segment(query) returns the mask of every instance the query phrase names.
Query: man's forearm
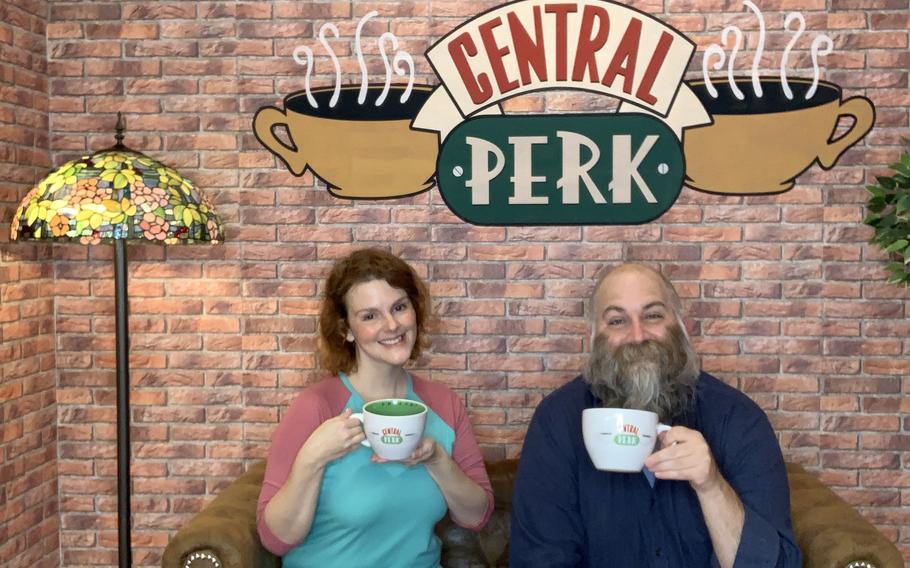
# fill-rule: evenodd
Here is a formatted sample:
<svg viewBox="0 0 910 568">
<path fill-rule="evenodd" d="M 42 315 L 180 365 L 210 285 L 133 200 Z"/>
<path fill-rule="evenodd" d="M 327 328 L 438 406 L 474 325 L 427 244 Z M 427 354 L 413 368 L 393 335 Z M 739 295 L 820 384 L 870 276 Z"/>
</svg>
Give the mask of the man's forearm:
<svg viewBox="0 0 910 568">
<path fill-rule="evenodd" d="M 710 486 L 696 491 L 705 522 L 708 529 L 714 552 L 721 568 L 732 568 L 739 546 L 745 518 L 745 512 L 741 501 L 736 493 L 723 477 L 718 474 L 717 481 Z"/>
</svg>

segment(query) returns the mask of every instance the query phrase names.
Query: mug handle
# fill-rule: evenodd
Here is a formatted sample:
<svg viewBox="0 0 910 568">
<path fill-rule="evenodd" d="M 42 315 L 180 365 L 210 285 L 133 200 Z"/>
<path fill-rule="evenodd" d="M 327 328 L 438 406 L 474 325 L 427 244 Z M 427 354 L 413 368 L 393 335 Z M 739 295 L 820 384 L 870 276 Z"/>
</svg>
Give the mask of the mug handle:
<svg viewBox="0 0 910 568">
<path fill-rule="evenodd" d="M 364 420 L 363 413 L 354 413 L 349 417 L 359 420 L 364 425 Z M 360 443 L 366 447 L 372 447 L 368 439 L 364 438 Z"/>
<path fill-rule="evenodd" d="M 850 116 L 854 117 L 854 123 L 849 130 L 838 138 L 829 142 L 820 153 L 818 157 L 819 163 L 824 170 L 830 169 L 847 149 L 864 137 L 871 129 L 874 123 L 875 115 L 874 106 L 868 98 L 856 95 L 842 102 L 838 111 L 838 122 L 841 116 Z"/>
<path fill-rule="evenodd" d="M 307 167 L 307 163 L 298 148 L 291 148 L 280 141 L 273 133 L 273 128 L 284 124 L 290 134 L 286 112 L 274 107 L 263 107 L 257 111 L 253 122 L 255 135 L 262 145 L 281 159 L 292 173 L 297 176 L 301 176 Z"/>
<path fill-rule="evenodd" d="M 671 429 L 672 427 L 664 424 L 662 423 L 658 423 L 656 429 L 656 434 L 658 435 Z M 671 446 L 675 444 L 679 442 L 672 442 Z"/>
</svg>

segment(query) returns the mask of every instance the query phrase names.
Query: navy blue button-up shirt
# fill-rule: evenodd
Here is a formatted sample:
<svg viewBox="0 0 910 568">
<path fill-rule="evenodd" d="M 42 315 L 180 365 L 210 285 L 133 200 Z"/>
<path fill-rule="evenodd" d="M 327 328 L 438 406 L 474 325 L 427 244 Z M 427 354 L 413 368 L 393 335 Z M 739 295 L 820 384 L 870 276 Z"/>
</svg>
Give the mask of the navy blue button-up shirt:
<svg viewBox="0 0 910 568">
<path fill-rule="evenodd" d="M 596 471 L 583 444 L 581 419 L 583 409 L 602 407 L 581 376 L 547 396 L 537 408 L 526 436 L 514 488 L 510 546 L 510 565 L 514 567 L 547 567 L 698 568 L 718 565 L 697 498 L 688 481 L 651 480 L 643 473 L 617 473 Z M 735 561 L 735 567 L 795 568 L 801 566 L 801 555 L 792 532 L 789 515 L 789 491 L 784 463 L 776 438 L 764 412 L 744 394 L 703 372 L 698 381 L 695 399 L 687 415 L 672 423 L 696 430 L 704 436 L 722 475 L 738 495 L 745 509 L 744 525 Z"/>
</svg>

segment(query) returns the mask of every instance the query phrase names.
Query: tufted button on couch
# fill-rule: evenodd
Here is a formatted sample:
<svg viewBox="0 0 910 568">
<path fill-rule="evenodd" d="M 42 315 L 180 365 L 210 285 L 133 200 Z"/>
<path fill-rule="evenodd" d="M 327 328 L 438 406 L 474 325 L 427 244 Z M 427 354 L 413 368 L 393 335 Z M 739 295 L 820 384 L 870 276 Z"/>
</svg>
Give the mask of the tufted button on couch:
<svg viewBox="0 0 910 568">
<path fill-rule="evenodd" d="M 788 463 L 793 528 L 807 568 L 900 568 L 905 565 L 896 547 L 854 509 L 799 465 Z M 264 472 L 264 462 L 259 462 L 236 480 L 181 529 L 167 545 L 163 558 L 163 568 L 279 568 L 281 560 L 265 550 L 259 542 L 256 524 L 256 505 Z M 507 566 L 512 487 L 517 465 L 517 460 L 506 460 L 487 464 L 495 495 L 495 511 L 488 525 L 478 533 L 457 526 L 446 517 L 435 529 L 443 542 L 442 565 L 448 568 L 475 568 Z"/>
</svg>

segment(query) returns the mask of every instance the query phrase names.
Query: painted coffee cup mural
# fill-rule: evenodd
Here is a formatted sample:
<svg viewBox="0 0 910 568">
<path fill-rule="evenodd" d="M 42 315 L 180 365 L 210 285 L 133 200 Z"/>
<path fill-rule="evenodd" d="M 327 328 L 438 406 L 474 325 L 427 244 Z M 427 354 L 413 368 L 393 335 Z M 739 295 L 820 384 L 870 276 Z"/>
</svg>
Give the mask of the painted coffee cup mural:
<svg viewBox="0 0 910 568">
<path fill-rule="evenodd" d="M 310 89 L 309 81 L 313 68 L 313 51 L 305 46 L 298 47 L 294 54 L 295 60 L 306 67 L 306 89 L 285 97 L 283 108 L 263 107 L 254 116 L 254 132 L 260 143 L 281 159 L 293 175 L 300 176 L 308 169 L 328 186 L 329 191 L 337 197 L 379 199 L 412 195 L 432 188 L 438 144 L 433 134 L 410 129 L 410 124 L 429 96 L 432 87 L 413 84 L 414 68 L 410 56 L 398 51 L 391 65 L 385 51 L 386 42 L 397 50 L 397 39 L 389 32 L 379 38 L 379 46 L 386 68 L 385 84 L 369 84 L 362 51 L 361 32 L 364 24 L 377 13 L 369 12 L 358 23 L 355 42 L 362 75 L 361 86 L 342 86 L 339 62 L 325 38 L 327 30 L 338 36 L 338 29 L 329 22 L 320 28 L 319 39 L 335 66 L 335 86 Z M 410 75 L 408 85 L 391 85 L 391 74 L 405 75 L 400 63 L 407 63 Z M 276 127 L 285 127 L 291 146 L 286 145 L 275 134 Z"/>
<path fill-rule="evenodd" d="M 873 106 L 865 98 L 857 96 L 843 101 L 841 89 L 832 83 L 819 82 L 815 95 L 807 100 L 804 96 L 812 81 L 799 79 L 790 81 L 795 97 L 786 99 L 779 79 L 762 78 L 763 96 L 757 99 L 748 87 L 750 79 L 737 79 L 735 83 L 747 96 L 740 102 L 727 84 L 718 85 L 719 95 L 716 99 L 709 96 L 703 81 L 689 83 L 712 117 L 713 124 L 688 131 L 684 140 L 687 186 L 707 192 L 729 194 L 777 193 L 793 188 L 796 178 L 817 161 L 823 169 L 830 169 L 842 154 L 870 130 L 874 120 Z M 850 115 L 855 119 L 849 130 L 836 139 L 831 139 L 839 119 Z"/>
<path fill-rule="evenodd" d="M 357 104 L 358 87 L 344 87 L 340 89 L 339 104 L 333 108 L 327 105 L 335 89 L 330 87 L 313 90 L 310 94 L 320 105 L 315 108 L 310 106 L 306 92 L 293 93 L 284 100 L 284 110 L 269 106 L 258 111 L 254 125 L 256 135 L 260 142 L 281 159 L 292 173 L 299 176 L 308 168 L 326 184 L 333 195 L 344 198 L 370 198 L 375 199 L 407 196 L 432 188 L 438 144 L 435 135 L 410 129 L 410 122 L 429 95 L 430 87 L 416 86 L 405 104 L 394 95 L 378 108 L 374 103 L 384 86 L 370 85 L 367 90 L 366 105 Z M 272 132 L 277 126 L 284 126 L 294 147 L 285 146 Z M 389 93 L 396 95 L 403 91 L 404 87 L 392 86 Z"/>
<path fill-rule="evenodd" d="M 787 14 L 783 29 L 794 32 L 780 60 L 780 77 L 759 73 L 766 26 L 759 8 L 749 0 L 742 4 L 756 15 L 760 30 L 750 77 L 734 77 L 734 61 L 743 44 L 743 33 L 732 25 L 721 30 L 722 45 L 710 45 L 704 52 L 702 80 L 684 80 L 696 47 L 693 42 L 652 15 L 610 0 L 519 0 L 480 13 L 440 38 L 425 54 L 441 86 L 414 85 L 414 62 L 403 50 L 389 58 L 386 48 L 398 49 L 397 38 L 386 31 L 377 41 L 386 72 L 384 84 L 369 84 L 362 49 L 362 27 L 376 12 L 367 13 L 357 24 L 355 48 L 362 75 L 360 85 L 341 86 L 340 64 L 325 37 L 329 31 L 339 38 L 338 28 L 328 22 L 319 29 L 319 41 L 335 66 L 335 85 L 310 89 L 314 61 L 312 48 L 299 45 L 293 56 L 306 70 L 305 89 L 287 96 L 282 107 L 263 107 L 254 117 L 254 130 L 260 142 L 298 176 L 310 169 L 339 198 L 385 199 L 412 195 L 436 186 L 449 208 L 466 222 L 485 225 L 638 224 L 656 219 L 672 206 L 684 185 L 705 192 L 735 195 L 779 193 L 792 188 L 801 174 L 817 163 L 826 170 L 873 128 L 874 105 L 864 97 L 845 98 L 839 86 L 820 79 L 818 58 L 831 52 L 833 41 L 820 34 L 810 43 L 814 77 L 787 78 L 788 57 L 806 26 L 799 13 Z M 577 90 L 620 99 L 617 113 L 505 116 L 500 104 L 514 96 L 550 90 Z M 391 85 L 392 74 L 408 78 L 407 85 Z M 727 64 L 727 77 L 713 77 L 708 74 Z M 284 128 L 287 142 L 275 133 Z"/>
<path fill-rule="evenodd" d="M 784 28 L 789 31 L 793 23 L 799 24 L 783 53 L 778 77 L 759 76 L 758 66 L 764 45 L 765 27 L 763 15 L 755 4 L 745 0 L 744 5 L 755 14 L 759 25 L 759 37 L 750 77 L 733 77 L 733 64 L 742 40 L 742 32 L 734 26 L 723 29 L 721 36 L 724 46 L 732 36 L 734 40 L 729 58 L 718 44 L 711 45 L 704 52 L 702 81 L 687 81 L 712 118 L 712 124 L 687 130 L 684 142 L 686 165 L 686 185 L 702 191 L 725 194 L 759 194 L 783 192 L 792 188 L 797 177 L 817 162 L 824 169 L 831 169 L 844 152 L 867 134 L 874 124 L 874 107 L 869 99 L 859 96 L 843 99 L 841 87 L 819 79 L 818 56 L 830 53 L 833 43 L 827 36 L 819 35 L 810 43 L 814 75 L 813 79 L 787 77 L 787 65 L 790 52 L 805 29 L 805 20 L 801 14 L 792 11 L 784 20 Z M 709 66 L 720 71 L 726 59 L 729 63 L 727 77 L 711 79 L 708 75 Z M 842 117 L 851 117 L 854 121 L 844 133 L 834 135 Z M 718 57 L 712 66 L 711 56 Z"/>
</svg>

